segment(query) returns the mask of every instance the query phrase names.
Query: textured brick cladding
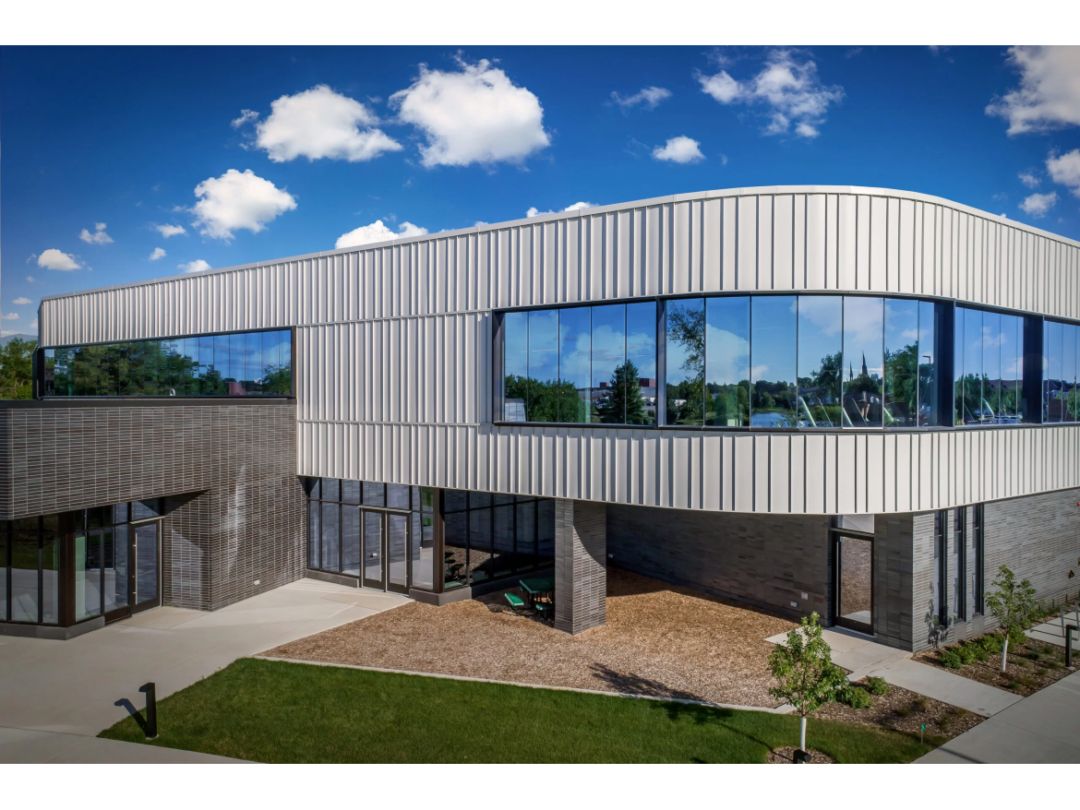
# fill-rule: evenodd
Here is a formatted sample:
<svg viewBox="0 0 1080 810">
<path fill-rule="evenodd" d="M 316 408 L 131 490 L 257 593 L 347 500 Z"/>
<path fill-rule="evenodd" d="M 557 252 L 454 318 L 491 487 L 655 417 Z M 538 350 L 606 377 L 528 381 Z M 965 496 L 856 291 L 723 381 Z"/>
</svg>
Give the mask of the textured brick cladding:
<svg viewBox="0 0 1080 810">
<path fill-rule="evenodd" d="M 606 505 L 602 503 L 558 499 L 555 503 L 555 582 L 556 586 L 555 627 L 566 632 L 577 633 L 604 624 L 606 620 L 606 584 L 606 532 L 607 528 Z"/>
<path fill-rule="evenodd" d="M 876 515 L 873 555 L 873 629 L 876 642 L 890 646 L 910 650 L 914 631 L 912 596 L 914 584 L 913 557 L 913 535 L 916 516 L 911 513 Z"/>
<path fill-rule="evenodd" d="M 807 615 L 813 611 L 830 618 L 831 595 L 829 517 L 714 513 L 647 507 L 608 505 L 607 550 L 614 554 L 613 564 L 662 580 L 796 616 Z"/>
<path fill-rule="evenodd" d="M 5 459 L 3 447 L 11 447 L 7 463 L 2 465 L 0 493 L 3 519 L 52 513 L 167 495 L 167 514 L 163 522 L 162 553 L 163 599 L 166 604 L 203 609 L 216 609 L 301 577 L 303 562 L 304 495 L 297 476 L 295 404 L 287 403 L 217 403 L 195 405 L 35 408 L 0 411 L 0 463 Z"/>
</svg>

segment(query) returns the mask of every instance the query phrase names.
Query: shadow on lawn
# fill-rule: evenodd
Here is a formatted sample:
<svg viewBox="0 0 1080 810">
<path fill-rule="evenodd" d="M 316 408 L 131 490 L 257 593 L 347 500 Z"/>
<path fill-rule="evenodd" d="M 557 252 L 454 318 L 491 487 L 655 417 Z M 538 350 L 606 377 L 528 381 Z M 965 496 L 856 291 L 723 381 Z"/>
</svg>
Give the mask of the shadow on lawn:
<svg viewBox="0 0 1080 810">
<path fill-rule="evenodd" d="M 593 676 L 607 684 L 615 690 L 624 694 L 629 694 L 680 700 L 690 700 L 701 701 L 705 699 L 692 693 L 677 689 L 673 689 L 658 681 L 635 675 L 620 673 L 602 664 L 591 664 L 590 669 Z"/>
<path fill-rule="evenodd" d="M 145 736 L 148 728 L 146 720 L 142 713 L 133 705 L 129 699 L 122 698 L 113 703 L 114 705 L 125 709 L 134 720 Z"/>
</svg>

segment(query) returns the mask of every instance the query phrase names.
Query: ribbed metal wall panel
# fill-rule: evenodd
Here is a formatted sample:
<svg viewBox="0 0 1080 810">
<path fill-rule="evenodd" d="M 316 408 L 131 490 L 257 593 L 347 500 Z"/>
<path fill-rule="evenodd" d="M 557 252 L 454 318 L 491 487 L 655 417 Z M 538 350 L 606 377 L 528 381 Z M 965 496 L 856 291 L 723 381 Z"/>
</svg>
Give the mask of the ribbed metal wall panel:
<svg viewBox="0 0 1080 810">
<path fill-rule="evenodd" d="M 42 345 L 51 345 L 418 316 L 661 294 L 731 291 L 831 290 L 933 295 L 1068 318 L 1080 318 L 1080 244 L 936 198 L 879 189 L 801 187 L 710 192 L 574 212 L 419 238 L 385 246 L 341 251 L 44 299 L 40 317 Z"/>
<path fill-rule="evenodd" d="M 937 296 L 1076 319 L 1080 316 L 1080 244 L 931 196 L 884 190 L 841 187 L 777 187 L 685 195 L 574 212 L 354 249 L 45 299 L 39 313 L 43 346 L 295 326 L 300 473 L 659 506 L 732 511 L 808 513 L 918 511 L 1079 486 L 1078 427 L 856 434 L 731 434 L 572 427 L 493 427 L 491 408 L 491 309 L 702 292 L 850 291 Z"/>
<path fill-rule="evenodd" d="M 1080 427 L 1039 428 L 925 433 L 797 434 L 730 434 L 566 426 L 509 428 L 482 424 L 407 424 L 396 422 L 350 424 L 310 420 L 301 422 L 301 474 L 329 476 L 686 509 L 807 514 L 883 513 L 933 510 L 1080 486 Z"/>
</svg>

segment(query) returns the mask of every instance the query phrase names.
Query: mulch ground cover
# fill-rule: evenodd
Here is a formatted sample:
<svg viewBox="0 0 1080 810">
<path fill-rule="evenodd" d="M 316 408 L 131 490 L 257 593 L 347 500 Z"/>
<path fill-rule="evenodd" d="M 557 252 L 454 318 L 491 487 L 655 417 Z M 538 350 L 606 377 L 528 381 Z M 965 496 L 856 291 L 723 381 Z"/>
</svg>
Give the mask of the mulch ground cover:
<svg viewBox="0 0 1080 810">
<path fill-rule="evenodd" d="M 926 741 L 939 745 L 979 724 L 984 719 L 973 713 L 895 686 L 890 686 L 887 695 L 870 695 L 871 706 L 867 708 L 856 708 L 840 703 L 829 704 L 812 714 L 808 727 L 808 737 L 812 732 L 813 718 L 836 720 L 890 729 L 917 737 L 922 732 Z M 864 679 L 857 684 L 866 684 Z"/>
<path fill-rule="evenodd" d="M 770 708 L 778 703 L 767 694 L 772 681 L 765 661 L 773 646 L 764 639 L 795 627 L 791 621 L 613 567 L 608 574 L 607 624 L 573 636 L 554 629 L 549 623 L 510 608 L 501 592 L 440 607 L 414 602 L 265 652 L 269 656 L 417 672 L 445 674 L 540 685 L 569 687 Z"/>
<path fill-rule="evenodd" d="M 976 661 L 956 669 L 946 668 L 941 659 L 941 650 L 956 649 L 956 645 L 920 652 L 914 656 L 914 660 L 943 669 L 949 672 L 1024 696 L 1031 694 L 1078 670 L 1077 665 L 1070 668 L 1064 667 L 1065 650 L 1049 643 L 1029 639 L 1025 644 L 1010 644 L 1006 672 L 1001 672 L 1001 653 L 990 653 L 985 661 Z M 1080 656 L 1074 655 L 1073 664 L 1080 664 Z"/>
</svg>

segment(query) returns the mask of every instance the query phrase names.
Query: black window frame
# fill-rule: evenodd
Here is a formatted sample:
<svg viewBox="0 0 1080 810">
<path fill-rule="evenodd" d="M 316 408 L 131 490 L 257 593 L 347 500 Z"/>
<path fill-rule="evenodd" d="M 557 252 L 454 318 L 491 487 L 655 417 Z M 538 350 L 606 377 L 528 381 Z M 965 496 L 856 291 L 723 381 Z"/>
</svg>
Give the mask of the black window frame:
<svg viewBox="0 0 1080 810">
<path fill-rule="evenodd" d="M 954 510 L 954 534 L 953 543 L 955 564 L 953 581 L 955 590 L 954 597 L 955 616 L 959 620 L 964 621 L 968 620 L 967 598 L 967 507 L 959 507 Z"/>
</svg>

